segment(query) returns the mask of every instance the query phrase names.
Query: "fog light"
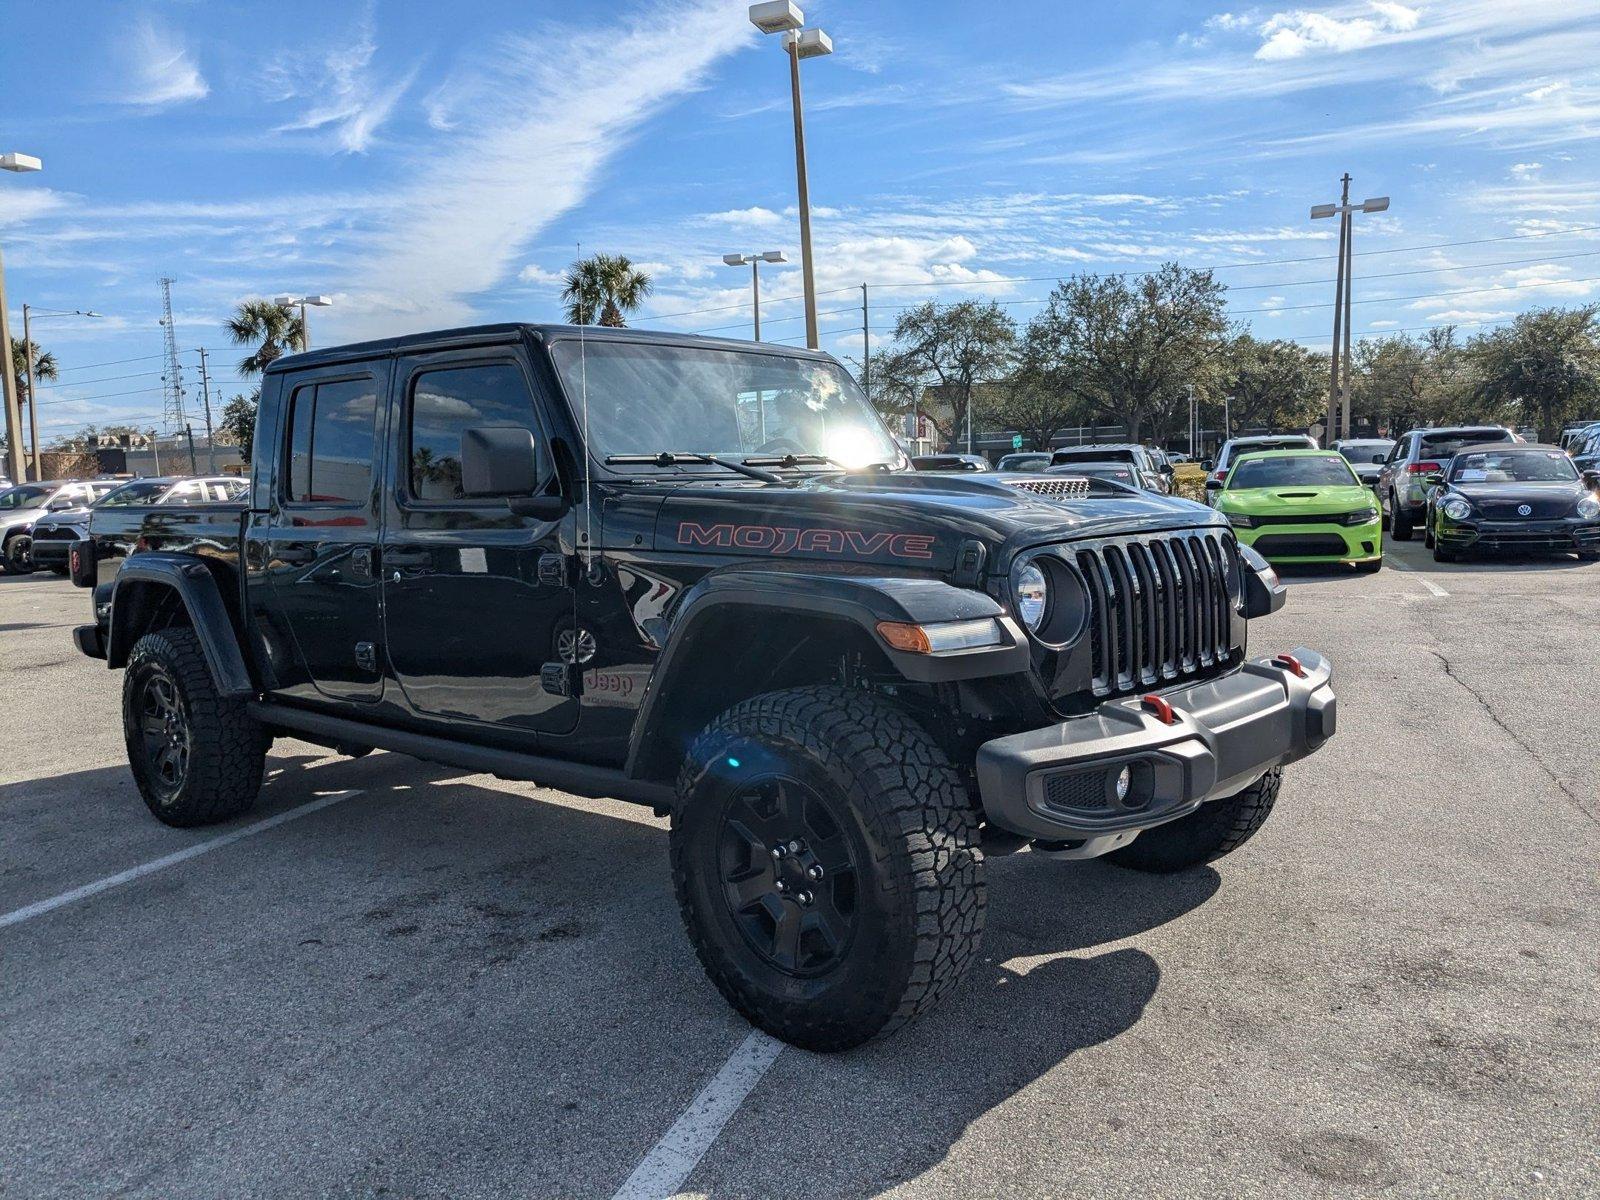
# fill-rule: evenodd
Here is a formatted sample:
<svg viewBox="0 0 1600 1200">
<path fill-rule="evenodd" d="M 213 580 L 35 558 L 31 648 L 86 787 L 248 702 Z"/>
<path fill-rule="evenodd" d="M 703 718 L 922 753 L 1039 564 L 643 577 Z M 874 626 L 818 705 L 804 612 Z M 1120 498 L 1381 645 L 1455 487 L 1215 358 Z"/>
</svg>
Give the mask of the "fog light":
<svg viewBox="0 0 1600 1200">
<path fill-rule="evenodd" d="M 1115 793 L 1118 803 L 1125 801 L 1130 790 L 1132 778 L 1130 767 L 1124 766 L 1116 777 L 1115 786 Z"/>
</svg>

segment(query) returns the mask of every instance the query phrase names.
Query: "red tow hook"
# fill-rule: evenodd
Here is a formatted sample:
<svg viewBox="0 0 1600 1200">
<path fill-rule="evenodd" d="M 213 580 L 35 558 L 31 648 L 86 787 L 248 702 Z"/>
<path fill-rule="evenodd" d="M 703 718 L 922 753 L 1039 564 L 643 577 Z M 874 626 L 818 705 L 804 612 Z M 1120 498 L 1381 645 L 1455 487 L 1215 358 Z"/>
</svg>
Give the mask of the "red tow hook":
<svg viewBox="0 0 1600 1200">
<path fill-rule="evenodd" d="M 1300 678 L 1306 678 L 1307 672 L 1296 657 L 1287 653 L 1283 653 L 1276 656 L 1272 661 L 1276 665 L 1290 672 Z"/>
<path fill-rule="evenodd" d="M 1177 721 L 1177 717 L 1171 704 L 1161 696 L 1153 694 L 1147 694 L 1141 698 L 1140 705 L 1164 724 L 1173 726 Z"/>
</svg>

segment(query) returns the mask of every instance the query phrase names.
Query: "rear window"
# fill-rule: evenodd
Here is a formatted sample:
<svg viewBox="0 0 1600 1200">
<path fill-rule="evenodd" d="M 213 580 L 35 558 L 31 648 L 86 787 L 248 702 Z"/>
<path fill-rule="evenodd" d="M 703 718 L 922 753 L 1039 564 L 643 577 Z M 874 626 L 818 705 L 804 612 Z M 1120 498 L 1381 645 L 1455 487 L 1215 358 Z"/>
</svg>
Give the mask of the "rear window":
<svg viewBox="0 0 1600 1200">
<path fill-rule="evenodd" d="M 1337 453 L 1278 458 L 1242 459 L 1232 473 L 1227 484 L 1232 489 L 1271 488 L 1302 486 L 1357 486 L 1359 482 L 1346 461 Z"/>
<path fill-rule="evenodd" d="M 300 504 L 348 504 L 364 502 L 370 496 L 376 409 L 376 384 L 370 377 L 309 384 L 296 388 L 291 399 L 288 501 Z"/>
<path fill-rule="evenodd" d="M 1460 430 L 1421 435 L 1419 453 L 1424 458 L 1446 458 L 1454 455 L 1457 450 L 1464 446 L 1493 442 L 1513 442 L 1513 436 L 1508 429 L 1493 427 L 1473 430 Z"/>
<path fill-rule="evenodd" d="M 1391 441 L 1374 441 L 1347 443 L 1339 447 L 1339 453 L 1352 463 L 1367 464 L 1379 464 L 1385 462 L 1394 445 Z"/>
<path fill-rule="evenodd" d="M 1110 462 L 1133 463 L 1137 461 L 1136 452 L 1132 450 L 1100 450 L 1057 451 L 1051 460 L 1055 464 L 1081 462 Z"/>
</svg>

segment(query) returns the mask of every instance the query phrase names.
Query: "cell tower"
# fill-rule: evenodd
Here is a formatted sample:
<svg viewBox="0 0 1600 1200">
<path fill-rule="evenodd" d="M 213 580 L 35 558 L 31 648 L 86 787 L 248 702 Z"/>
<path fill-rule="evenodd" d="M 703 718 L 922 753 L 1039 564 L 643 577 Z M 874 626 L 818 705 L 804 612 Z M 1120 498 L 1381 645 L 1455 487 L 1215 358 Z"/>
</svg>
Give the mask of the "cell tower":
<svg viewBox="0 0 1600 1200">
<path fill-rule="evenodd" d="M 176 341 L 171 299 L 172 278 L 162 277 L 160 281 L 162 293 L 163 315 L 161 322 L 164 332 L 164 365 L 162 377 L 164 393 L 164 420 L 170 432 L 182 432 L 187 424 L 184 408 L 184 395 L 181 368 Z"/>
</svg>

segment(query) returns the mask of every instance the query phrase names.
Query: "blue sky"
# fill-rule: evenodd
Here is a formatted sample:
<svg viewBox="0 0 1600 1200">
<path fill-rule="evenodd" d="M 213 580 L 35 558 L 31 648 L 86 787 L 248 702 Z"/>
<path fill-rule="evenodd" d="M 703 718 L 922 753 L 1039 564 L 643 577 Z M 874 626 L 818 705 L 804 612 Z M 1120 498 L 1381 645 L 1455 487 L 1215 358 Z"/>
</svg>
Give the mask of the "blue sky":
<svg viewBox="0 0 1600 1200">
<path fill-rule="evenodd" d="M 7 63 L 0 81 L 0 148 L 41 156 L 44 173 L 0 176 L 0 223 L 13 330 L 20 337 L 20 305 L 102 311 L 104 319 L 40 321 L 34 335 L 60 359 L 62 381 L 39 396 L 47 436 L 93 422 L 159 423 L 159 276 L 171 275 L 180 345 L 213 347 L 224 392 L 239 390 L 220 322 L 239 298 L 289 292 L 327 292 L 336 303 L 313 314 L 318 343 L 480 321 L 559 318 L 559 275 L 578 247 L 625 253 L 652 270 L 657 291 L 636 324 L 748 337 L 748 276 L 719 262 L 726 251 L 786 250 L 792 263 L 763 271 L 765 334 L 800 342 L 798 255 L 786 65 L 776 39 L 760 37 L 736 0 L 658 0 L 653 4 L 470 0 L 453 3 L 12 3 L 6 5 Z M 1356 195 L 1392 195 L 1390 213 L 1358 217 L 1357 336 L 1455 321 L 1474 333 L 1531 306 L 1600 298 L 1600 0 L 1373 0 L 1299 7 L 1210 4 L 831 0 L 803 7 L 834 39 L 836 54 L 804 64 L 824 348 L 860 353 L 859 283 L 872 283 L 874 338 L 885 337 L 898 307 L 930 298 L 994 297 L 1025 321 L 1060 273 L 1144 270 L 1165 259 L 1221 268 L 1235 313 L 1259 334 L 1328 345 L 1335 223 L 1307 219 L 1350 170 Z"/>
</svg>

